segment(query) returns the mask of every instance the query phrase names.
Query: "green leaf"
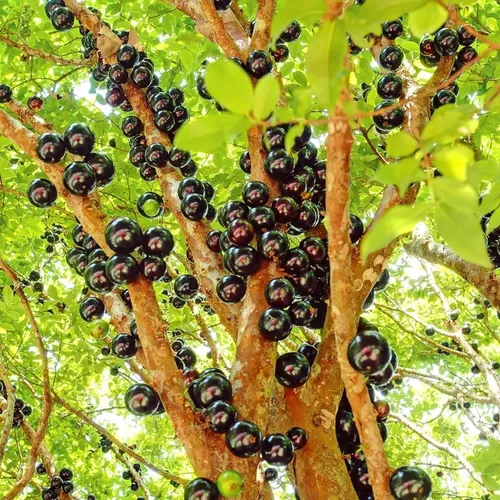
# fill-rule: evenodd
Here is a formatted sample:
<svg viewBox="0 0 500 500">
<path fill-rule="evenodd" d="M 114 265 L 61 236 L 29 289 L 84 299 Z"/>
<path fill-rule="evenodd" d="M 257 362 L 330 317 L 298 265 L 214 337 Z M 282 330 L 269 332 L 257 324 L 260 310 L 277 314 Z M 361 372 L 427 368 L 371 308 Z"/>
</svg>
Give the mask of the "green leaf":
<svg viewBox="0 0 500 500">
<path fill-rule="evenodd" d="M 462 144 L 455 145 L 441 148 L 436 151 L 433 156 L 433 165 L 440 170 L 441 173 L 446 176 L 452 177 L 458 180 L 465 181 L 467 178 L 467 170 L 474 160 L 474 153 L 472 149 Z"/>
<path fill-rule="evenodd" d="M 473 214 L 465 212 L 459 212 L 455 209 L 446 205 L 442 204 L 436 207 L 435 214 L 436 223 L 440 234 L 451 249 L 464 259 L 470 262 L 487 268 L 491 267 L 488 255 L 486 250 L 485 237 L 482 231 L 479 221 Z"/>
<path fill-rule="evenodd" d="M 485 98 L 485 106 L 489 111 L 496 112 L 500 112 L 500 93 L 498 88 L 499 87 L 495 86 L 490 88 L 488 92 L 486 93 Z"/>
<path fill-rule="evenodd" d="M 225 144 L 246 131 L 250 128 L 251 124 L 250 120 L 244 116 L 227 113 L 223 113 L 219 115 L 206 115 L 183 125 L 175 137 L 175 145 L 181 149 L 186 151 L 212 153 Z"/>
<path fill-rule="evenodd" d="M 221 59 L 208 65 L 206 72 L 205 79 L 206 86 L 210 95 L 226 109 L 236 114 L 249 115 L 253 107 L 254 99 L 254 92 L 251 79 L 245 71 L 237 64 L 234 61 L 226 59 Z"/>
<path fill-rule="evenodd" d="M 361 248 L 361 255 L 363 262 L 372 253 L 385 247 L 398 237 L 411 231 L 417 223 L 423 220 L 427 211 L 427 205 L 423 204 L 411 206 L 399 205 L 391 208 L 371 227 L 362 239 Z"/>
<path fill-rule="evenodd" d="M 345 70 L 343 65 L 348 46 L 345 34 L 345 28 L 344 24 L 341 20 L 337 19 L 332 22 L 324 22 L 311 41 L 306 56 L 306 69 L 309 81 L 322 107 L 330 111 L 334 108 L 341 91 L 345 74 Z"/>
<path fill-rule="evenodd" d="M 377 171 L 374 177 L 377 181 L 383 184 L 394 184 L 398 189 L 399 195 L 403 196 L 407 188 L 411 183 L 424 180 L 425 175 L 419 165 L 419 162 L 413 158 L 406 158 L 394 164 L 386 164 L 381 166 Z"/>
<path fill-rule="evenodd" d="M 474 188 L 468 184 L 449 177 L 437 177 L 432 180 L 432 187 L 437 199 L 449 206 L 454 208 L 459 211 L 471 212 L 475 213 L 479 205 L 479 202 L 477 194 Z"/>
<path fill-rule="evenodd" d="M 258 81 L 256 86 L 253 107 L 253 114 L 257 119 L 262 120 L 266 119 L 272 112 L 278 104 L 280 93 L 280 87 L 278 82 L 274 76 L 270 75 L 267 75 Z"/>
<path fill-rule="evenodd" d="M 418 143 L 414 137 L 403 131 L 401 131 L 394 134 L 389 135 L 386 140 L 387 154 L 392 157 L 405 157 L 410 155 L 414 153 L 418 148 Z"/>
<path fill-rule="evenodd" d="M 479 213 L 483 215 L 497 209 L 500 205 L 500 184 L 495 184 L 487 194 L 483 196 L 482 201 L 480 207 L 480 211 Z"/>
<path fill-rule="evenodd" d="M 302 0 L 287 0 L 286 5 L 282 6 L 273 18 L 271 26 L 271 35 L 274 42 L 281 34 L 286 27 L 294 20 L 300 21 L 303 26 L 310 26 L 320 20 L 327 11 L 327 3 L 323 0 L 312 0 L 305 2 Z"/>
<path fill-rule="evenodd" d="M 378 35 L 381 31 L 381 25 L 386 21 L 396 19 L 402 15 L 419 8 L 429 0 L 385 0 L 381 3 L 380 0 L 368 0 L 362 5 L 354 5 L 349 8 L 345 15 L 346 28 L 351 37 L 356 45 L 363 47 L 367 47 L 365 36 L 371 33 Z"/>
<path fill-rule="evenodd" d="M 388 20 L 396 19 L 404 14 L 405 14 L 419 8 L 429 0 L 385 0 L 381 3 L 380 0 L 367 0 L 360 8 L 360 15 L 363 17 L 371 18 L 372 21 L 382 23 Z"/>
<path fill-rule="evenodd" d="M 441 27 L 448 18 L 448 11 L 442 6 L 436 2 L 431 1 L 421 7 L 409 13 L 408 22 L 409 27 L 413 35 L 420 37 L 428 33 L 432 33 Z"/>
<path fill-rule="evenodd" d="M 292 126 L 287 132 L 285 139 L 285 148 L 287 152 L 291 151 L 294 145 L 295 141 L 295 139 L 303 133 L 304 129 L 304 125 L 300 124 L 295 124 L 297 125 Z"/>
<path fill-rule="evenodd" d="M 422 132 L 421 139 L 427 143 L 427 148 L 433 147 L 436 143 L 441 144 L 446 144 L 452 142 L 461 137 L 473 133 L 478 126 L 478 120 L 472 116 L 478 111 L 473 105 L 464 105 L 458 106 L 450 105 L 440 106 Z"/>
<path fill-rule="evenodd" d="M 488 223 L 487 229 L 487 233 L 489 233 L 500 226 L 500 210 L 497 209 L 492 215 L 489 220 Z"/>
</svg>

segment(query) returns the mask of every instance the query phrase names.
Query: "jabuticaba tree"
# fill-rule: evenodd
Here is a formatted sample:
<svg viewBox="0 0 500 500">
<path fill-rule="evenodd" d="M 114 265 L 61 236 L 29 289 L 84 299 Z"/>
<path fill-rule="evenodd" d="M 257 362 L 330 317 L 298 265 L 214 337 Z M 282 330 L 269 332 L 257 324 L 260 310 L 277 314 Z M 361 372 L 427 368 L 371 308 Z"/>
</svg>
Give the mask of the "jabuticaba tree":
<svg viewBox="0 0 500 500">
<path fill-rule="evenodd" d="M 496 136 L 500 109 L 498 4 L 486 1 L 410 0 L 300 1 L 292 0 L 149 0 L 87 4 L 76 0 L 6 1 L 0 4 L 0 381 L 0 494 L 1 498 L 84 499 L 181 499 L 424 500 L 430 498 L 500 499 L 500 277 L 500 165 Z"/>
</svg>

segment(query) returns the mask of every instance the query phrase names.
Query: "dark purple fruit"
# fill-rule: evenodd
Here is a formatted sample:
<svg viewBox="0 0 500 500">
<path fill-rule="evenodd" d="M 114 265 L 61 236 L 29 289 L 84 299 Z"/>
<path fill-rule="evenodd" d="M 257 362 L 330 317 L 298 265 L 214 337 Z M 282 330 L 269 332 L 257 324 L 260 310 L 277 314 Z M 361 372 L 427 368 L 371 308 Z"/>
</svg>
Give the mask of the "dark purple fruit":
<svg viewBox="0 0 500 500">
<path fill-rule="evenodd" d="M 237 275 L 244 276 L 248 276 L 256 273 L 260 266 L 260 258 L 257 251 L 252 247 L 246 246 L 244 247 L 233 247 L 228 250 L 227 255 L 230 271 Z"/>
<path fill-rule="evenodd" d="M 295 41 L 300 37 L 301 33 L 301 28 L 298 22 L 294 20 L 284 30 L 280 35 L 279 40 L 282 42 L 291 42 Z"/>
<path fill-rule="evenodd" d="M 285 44 L 281 43 L 277 43 L 275 49 L 270 49 L 270 53 L 276 63 L 280 63 L 285 61 L 288 59 L 289 55 L 289 50 L 287 46 Z"/>
<path fill-rule="evenodd" d="M 125 395 L 125 405 L 130 412 L 137 416 L 141 416 L 150 415 L 156 412 L 160 403 L 160 398 L 156 391 L 150 386 L 140 383 L 142 384 L 136 384 L 128 389 Z"/>
<path fill-rule="evenodd" d="M 314 310 L 309 300 L 303 299 L 292 303 L 288 310 L 288 312 L 292 321 L 293 325 L 300 326 L 308 326 L 311 321 L 313 320 Z"/>
<path fill-rule="evenodd" d="M 138 223 L 132 219 L 124 217 L 119 217 L 108 224 L 106 228 L 105 235 L 106 242 L 112 250 L 118 253 L 131 253 L 142 243 L 143 235 L 142 231 Z"/>
<path fill-rule="evenodd" d="M 185 100 L 183 91 L 179 88 L 173 87 L 168 90 L 168 94 L 169 94 L 173 102 L 174 106 L 176 106 L 184 103 L 184 99 Z"/>
<path fill-rule="evenodd" d="M 176 278 L 174 285 L 174 291 L 177 296 L 178 297 L 183 300 L 186 301 L 193 299 L 197 294 L 199 289 L 199 285 L 197 280 L 194 276 L 190 275 L 181 275 Z"/>
<path fill-rule="evenodd" d="M 46 163 L 58 163 L 64 156 L 66 150 L 62 136 L 54 132 L 49 132 L 43 134 L 38 137 L 35 148 L 36 153 L 39 159 Z M 0 103 L 1 99 L 1 85 L 0 88 Z"/>
<path fill-rule="evenodd" d="M 286 436 L 292 441 L 295 451 L 302 449 L 306 446 L 308 438 L 307 432 L 303 429 L 299 427 L 292 427 L 287 431 Z"/>
<path fill-rule="evenodd" d="M 379 62 L 381 67 L 387 70 L 394 71 L 398 69 L 401 65 L 403 61 L 404 57 L 404 52 L 400 47 L 393 45 L 387 45 L 380 53 L 379 58 Z"/>
<path fill-rule="evenodd" d="M 206 478 L 196 478 L 188 483 L 185 488 L 184 493 L 184 500 L 217 500 L 220 498 L 218 489 L 216 483 Z"/>
<path fill-rule="evenodd" d="M 216 401 L 223 401 L 230 402 L 232 398 L 232 389 L 229 380 L 225 377 L 216 373 L 203 376 L 199 380 L 196 389 L 198 395 L 198 399 L 202 407 L 206 408 Z"/>
<path fill-rule="evenodd" d="M 154 123 L 157 129 L 163 132 L 167 132 L 173 130 L 176 123 L 174 115 L 170 111 L 165 110 L 155 113 L 154 118 Z"/>
<path fill-rule="evenodd" d="M 220 433 L 226 433 L 231 426 L 237 421 L 237 414 L 233 405 L 225 401 L 216 401 L 210 404 L 206 410 L 206 414 L 210 428 L 215 432 Z"/>
<path fill-rule="evenodd" d="M 132 164 L 136 167 L 141 167 L 145 163 L 146 159 L 146 148 L 143 144 L 139 144 L 132 147 L 129 153 L 129 159 Z"/>
<path fill-rule="evenodd" d="M 142 249 L 146 255 L 155 255 L 161 257 L 165 257 L 171 253 L 174 247 L 174 239 L 171 232 L 167 229 L 163 227 L 158 226 L 156 227 L 150 227 L 144 234 L 142 238 Z"/>
<path fill-rule="evenodd" d="M 285 466 L 292 462 L 294 455 L 294 447 L 292 442 L 288 437 L 283 434 L 272 434 L 267 436 L 262 440 L 261 447 L 261 454 L 263 459 L 270 464 L 275 465 Z"/>
<path fill-rule="evenodd" d="M 459 44 L 459 40 L 456 31 L 452 29 L 448 28 L 442 28 L 435 34 L 434 41 L 434 45 L 437 53 L 441 56 L 448 56 L 453 55 L 457 51 Z"/>
<path fill-rule="evenodd" d="M 198 168 L 194 160 L 190 159 L 188 163 L 179 169 L 183 177 L 193 177 L 197 174 Z M 207 201 L 211 201 L 208 198 L 207 193 L 206 195 Z M 208 184 L 208 182 L 204 181 L 204 183 Z"/>
<path fill-rule="evenodd" d="M 40 178 L 32 181 L 29 185 L 27 191 L 27 195 L 30 202 L 35 206 L 39 208 L 47 208 L 55 204 L 57 197 L 57 190 L 53 183 L 47 179 Z"/>
<path fill-rule="evenodd" d="M 427 473 L 418 467 L 408 466 L 398 468 L 394 471 L 390 479 L 389 484 L 392 495 L 394 496 L 396 500 L 424 500 L 428 498 L 432 491 L 432 483 Z"/>
<path fill-rule="evenodd" d="M 285 149 L 285 142 L 286 132 L 283 128 L 279 127 L 274 127 L 266 130 L 263 135 L 262 142 L 264 148 L 268 151 L 275 149 Z"/>
<path fill-rule="evenodd" d="M 207 246 L 212 252 L 216 253 L 220 253 L 221 251 L 219 240 L 220 238 L 221 232 L 216 230 L 213 230 L 208 233 L 205 241 Z"/>
<path fill-rule="evenodd" d="M 131 77 L 133 83 L 138 87 L 143 89 L 148 87 L 151 83 L 153 78 L 153 73 L 150 68 L 142 65 L 137 65 L 133 70 Z"/>
<path fill-rule="evenodd" d="M 65 4 L 63 0 L 48 0 L 46 4 L 45 5 L 45 12 L 47 17 L 50 18 L 52 14 L 57 8 L 61 7 L 65 7 Z"/>
<path fill-rule="evenodd" d="M 87 252 L 91 252 L 99 248 L 99 246 L 92 236 L 89 234 L 87 234 L 84 239 L 83 242 L 83 247 Z"/>
<path fill-rule="evenodd" d="M 257 233 L 264 233 L 274 228 L 276 224 L 276 219 L 274 213 L 272 209 L 266 206 L 252 208 L 248 214 L 248 219 L 253 225 Z"/>
<path fill-rule="evenodd" d="M 259 330 L 262 336 L 268 340 L 275 341 L 283 340 L 290 335 L 292 324 L 290 316 L 287 312 L 281 309 L 272 308 L 268 308 L 260 315 L 259 322 Z"/>
<path fill-rule="evenodd" d="M 124 285 L 132 282 L 139 276 L 139 265 L 136 259 L 130 255 L 126 254 L 116 254 L 107 260 L 105 267 L 107 277 L 114 283 L 117 285 Z"/>
<path fill-rule="evenodd" d="M 80 123 L 74 123 L 67 128 L 63 134 L 63 138 L 66 149 L 72 154 L 83 156 L 90 154 L 95 143 L 95 138 L 94 134 L 86 124 Z"/>
<path fill-rule="evenodd" d="M 390 40 L 394 40 L 402 35 L 404 30 L 403 23 L 401 19 L 397 19 L 393 21 L 386 21 L 382 26 L 382 35 L 386 38 Z"/>
<path fill-rule="evenodd" d="M 113 339 L 112 344 L 112 351 L 114 355 L 121 359 L 130 359 L 136 355 L 138 348 L 138 343 L 136 337 L 125 333 L 117 334 Z"/>
<path fill-rule="evenodd" d="M 102 153 L 91 153 L 85 157 L 85 161 L 94 171 L 96 178 L 96 185 L 99 187 L 103 187 L 109 184 L 113 179 L 115 174 L 115 170 L 114 165 L 111 159 L 106 155 Z"/>
<path fill-rule="evenodd" d="M 147 162 L 156 168 L 163 168 L 167 166 L 170 157 L 168 151 L 163 144 L 157 143 L 153 143 L 146 148 L 145 154 L 145 158 Z"/>
<path fill-rule="evenodd" d="M 439 109 L 438 108 L 447 104 L 452 104 L 456 102 L 456 95 L 452 91 L 448 90 L 439 90 L 434 96 L 432 100 L 432 104 L 435 109 Z"/>
<path fill-rule="evenodd" d="M 316 358 L 318 351 L 313 345 L 305 343 L 300 346 L 297 351 L 305 356 L 311 365 L 313 364 Z"/>
<path fill-rule="evenodd" d="M 86 252 L 81 248 L 72 248 L 67 252 L 66 257 L 66 262 L 72 267 L 74 267 L 75 260 L 78 256 L 82 255 L 86 255 Z"/>
<path fill-rule="evenodd" d="M 287 308 L 293 301 L 295 293 L 295 289 L 292 283 L 287 278 L 277 278 L 270 280 L 265 289 L 264 295 L 269 305 L 274 308 Z"/>
<path fill-rule="evenodd" d="M 173 167 L 178 168 L 182 168 L 186 166 L 191 159 L 191 155 L 187 152 L 174 147 L 170 152 L 170 163 Z"/>
<path fill-rule="evenodd" d="M 278 477 L 278 471 L 276 468 L 272 467 L 267 467 L 264 474 L 265 476 L 265 480 L 268 481 L 275 481 Z"/>
<path fill-rule="evenodd" d="M 224 302 L 229 303 L 236 303 L 242 300 L 246 293 L 246 284 L 244 280 L 239 276 L 235 275 L 230 275 L 224 277 L 218 281 L 216 288 L 216 292 L 219 299 Z"/>
<path fill-rule="evenodd" d="M 254 455 L 259 452 L 262 439 L 262 435 L 258 427 L 254 423 L 246 421 L 238 421 L 231 426 L 228 430 L 225 437 L 226 444 L 230 452 L 236 456 L 242 458 L 247 458 Z"/>
<path fill-rule="evenodd" d="M 70 30 L 73 26 L 74 22 L 74 16 L 72 12 L 68 8 L 64 7 L 59 7 L 53 11 L 50 17 L 53 27 L 58 31 L 66 31 Z"/>
<path fill-rule="evenodd" d="M 353 338 L 349 344 L 347 353 L 349 362 L 354 370 L 367 376 L 372 375 L 385 369 L 390 362 L 391 352 L 388 342 L 379 332 L 369 330 L 358 334 Z"/>
<path fill-rule="evenodd" d="M 364 226 L 362 220 L 357 216 L 353 214 L 350 214 L 350 238 L 353 245 L 357 243 L 361 238 L 363 234 L 364 230 Z"/>
<path fill-rule="evenodd" d="M 404 118 L 404 113 L 401 107 L 396 108 L 387 111 L 382 114 L 379 114 L 373 117 L 373 121 L 378 128 L 387 131 L 392 130 L 402 125 Z M 380 102 L 375 108 L 375 111 L 378 111 L 384 108 L 394 106 L 394 102 L 387 100 Z"/>
<path fill-rule="evenodd" d="M 403 84 L 400 77 L 393 73 L 387 73 L 378 81 L 377 86 L 377 92 L 379 96 L 383 99 L 397 99 L 401 96 L 403 88 Z"/>
<path fill-rule="evenodd" d="M 93 169 L 86 162 L 76 161 L 69 164 L 65 169 L 63 175 L 63 182 L 66 189 L 72 194 L 76 196 L 86 196 L 94 190 L 96 186 L 96 175 Z"/>
<path fill-rule="evenodd" d="M 197 358 L 195 352 L 190 347 L 186 346 L 183 347 L 177 351 L 177 357 L 179 357 L 185 365 L 187 367 L 192 367 L 196 364 L 197 360 Z"/>
<path fill-rule="evenodd" d="M 140 167 L 139 171 L 141 178 L 147 182 L 151 182 L 155 180 L 157 177 L 157 173 L 155 168 L 147 163 L 145 163 Z"/>
<path fill-rule="evenodd" d="M 437 54 L 432 56 L 428 56 L 420 55 L 420 62 L 421 62 L 423 66 L 431 68 L 437 66 L 440 60 L 440 58 L 439 54 Z"/>
<path fill-rule="evenodd" d="M 292 221 L 292 226 L 297 229 L 301 231 L 305 231 L 311 229 L 315 227 L 319 224 L 320 220 L 320 211 L 317 205 L 311 201 L 304 201 L 300 206 L 296 218 Z"/>
<path fill-rule="evenodd" d="M 273 200 L 271 207 L 275 213 L 276 221 L 279 223 L 287 223 L 292 221 L 297 218 L 299 210 L 297 203 L 292 198 L 288 197 L 278 197 Z"/>
<path fill-rule="evenodd" d="M 92 296 L 86 298 L 80 303 L 79 308 L 79 312 L 81 317 L 84 321 L 89 322 L 102 317 L 105 311 L 104 303 L 100 298 Z"/>
<path fill-rule="evenodd" d="M 194 177 L 187 177 L 182 180 L 179 184 L 177 193 L 180 200 L 181 200 L 187 195 L 196 193 L 197 194 L 204 195 L 205 190 L 203 183 Z"/>
<path fill-rule="evenodd" d="M 165 275 L 166 271 L 166 264 L 162 258 L 157 256 L 148 256 L 143 258 L 140 264 L 140 269 L 145 278 L 151 281 L 158 281 Z"/>
<path fill-rule="evenodd" d="M 309 377 L 311 368 L 307 358 L 302 354 L 295 352 L 288 352 L 278 357 L 276 361 L 275 376 L 279 384 L 289 388 L 296 388 L 301 386 L 306 383 Z"/>
<path fill-rule="evenodd" d="M 229 225 L 227 229 L 227 234 L 229 239 L 231 243 L 239 247 L 246 246 L 251 242 L 254 236 L 254 228 L 252 224 L 248 221 L 244 219 L 237 219 L 232 221 Z"/>
<path fill-rule="evenodd" d="M 284 270 L 287 273 L 295 276 L 303 274 L 309 267 L 310 260 L 307 252 L 300 248 L 295 248 L 287 251 L 280 259 L 280 265 Z M 320 262 L 324 261 L 326 257 L 326 250 L 321 240 L 317 239 L 320 242 L 324 249 L 323 257 L 320 258 Z M 309 248 L 309 251 L 313 251 L 314 245 L 305 243 L 304 245 Z M 309 241 L 309 238 L 305 239 Z"/>
<path fill-rule="evenodd" d="M 133 67 L 137 61 L 139 56 L 137 50 L 134 46 L 127 44 L 122 44 L 118 49 L 116 56 L 117 60 L 124 68 L 129 69 Z"/>
<path fill-rule="evenodd" d="M 227 228 L 231 222 L 237 219 L 247 219 L 249 213 L 249 209 L 243 202 L 237 201 L 229 201 L 219 210 L 218 217 L 218 221 L 223 227 Z"/>
<path fill-rule="evenodd" d="M 310 126 L 308 125 L 304 125 L 303 128 L 302 133 L 296 137 L 294 143 L 293 147 L 294 151 L 298 151 L 299 150 L 307 144 L 311 138 L 312 134 L 312 130 Z"/>
<path fill-rule="evenodd" d="M 474 35 L 467 30 L 468 26 L 470 29 L 470 26 L 463 25 L 458 28 L 457 33 L 458 40 L 460 45 L 465 46 L 469 46 L 473 43 L 474 43 L 476 39 L 475 35 Z"/>
<path fill-rule="evenodd" d="M 108 73 L 110 81 L 117 85 L 125 84 L 128 80 L 128 73 L 126 69 L 120 64 L 111 65 Z"/>
<path fill-rule="evenodd" d="M 136 136 L 141 134 L 143 130 L 143 125 L 141 121 L 138 117 L 134 116 L 126 116 L 122 122 L 121 127 L 123 134 L 128 138 Z"/>
<path fill-rule="evenodd" d="M 181 203 L 181 211 L 184 216 L 188 219 L 194 221 L 199 221 L 204 217 L 207 212 L 208 204 L 206 200 L 202 195 L 196 194 L 190 194 L 183 199 Z"/>
<path fill-rule="evenodd" d="M 384 269 L 380 275 L 379 280 L 375 283 L 374 288 L 375 291 L 381 291 L 385 289 L 389 283 L 390 279 L 390 274 L 388 270 Z"/>
<path fill-rule="evenodd" d="M 249 181 L 244 187 L 242 195 L 243 200 L 249 207 L 264 206 L 269 199 L 270 193 L 269 189 L 265 183 L 258 181 Z"/>
<path fill-rule="evenodd" d="M 94 262 L 87 266 L 84 272 L 85 285 L 93 291 L 100 294 L 108 293 L 114 288 L 114 284 L 110 281 L 106 274 L 105 269 L 105 262 Z"/>
<path fill-rule="evenodd" d="M 198 94 L 204 99 L 209 100 L 213 100 L 212 96 L 208 93 L 205 82 L 205 73 L 204 71 L 200 71 L 197 76 L 196 79 L 196 86 Z"/>
<path fill-rule="evenodd" d="M 307 255 L 311 263 L 317 265 L 322 265 L 326 261 L 327 255 L 327 249 L 324 243 L 320 238 L 311 236 L 303 239 L 299 245 L 300 249 L 304 251 Z"/>
<path fill-rule="evenodd" d="M 250 155 L 248 151 L 245 151 L 240 157 L 239 161 L 239 165 L 240 167 L 245 173 L 250 174 L 251 168 L 251 160 Z"/>
<path fill-rule="evenodd" d="M 478 56 L 478 52 L 473 47 L 467 46 L 465 47 L 464 47 L 458 52 L 456 60 L 460 65 L 464 66 L 467 64 L 471 63 L 476 60 Z"/>
<path fill-rule="evenodd" d="M 246 62 L 246 68 L 248 73 L 254 78 L 259 79 L 268 74 L 272 71 L 273 65 L 272 59 L 269 53 L 265 51 L 261 50 L 253 50 L 249 55 Z"/>
<path fill-rule="evenodd" d="M 276 260 L 289 249 L 289 241 L 286 234 L 277 230 L 270 230 L 263 234 L 259 239 L 257 247 L 260 256 L 266 260 Z"/>
</svg>

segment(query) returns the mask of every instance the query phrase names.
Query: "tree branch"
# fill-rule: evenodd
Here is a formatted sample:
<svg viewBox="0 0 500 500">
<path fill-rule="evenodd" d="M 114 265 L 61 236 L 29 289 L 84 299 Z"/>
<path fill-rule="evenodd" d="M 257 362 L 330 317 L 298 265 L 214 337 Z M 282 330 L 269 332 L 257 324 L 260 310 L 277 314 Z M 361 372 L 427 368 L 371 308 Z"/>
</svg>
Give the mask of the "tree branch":
<svg viewBox="0 0 500 500">
<path fill-rule="evenodd" d="M 253 33 L 250 44 L 250 50 L 265 50 L 270 42 L 270 32 L 272 20 L 276 9 L 276 0 L 259 0 L 257 14 L 255 18 L 255 24 Z"/>
<path fill-rule="evenodd" d="M 495 274 L 495 272 L 474 264 L 467 262 L 454 253 L 450 248 L 443 244 L 435 242 L 426 228 L 422 225 L 418 225 L 414 231 L 412 241 L 404 246 L 407 253 L 411 255 L 425 260 L 433 264 L 440 265 L 449 269 L 457 274 L 474 287 L 498 309 L 500 309 L 500 279 Z"/>
<path fill-rule="evenodd" d="M 426 273 L 428 280 L 432 288 L 438 297 L 443 307 L 447 319 L 449 319 L 451 314 L 451 309 L 448 301 L 441 289 L 438 285 L 436 281 L 432 267 L 426 261 L 420 260 L 421 265 Z"/>
<path fill-rule="evenodd" d="M 19 297 L 30 324 L 32 333 L 39 353 L 42 367 L 43 391 L 43 397 L 44 401 L 42 415 L 38 424 L 34 440 L 33 440 L 28 464 L 23 475 L 6 496 L 4 500 L 10 500 L 18 496 L 21 492 L 31 480 L 34 472 L 36 458 L 40 444 L 43 440 L 47 429 L 52 408 L 52 403 L 47 354 L 39 329 L 29 303 L 15 272 L 0 258 L 0 267 L 7 275 L 13 283 L 15 292 Z"/>
<path fill-rule="evenodd" d="M 329 312 L 335 331 L 329 329 L 325 333 L 325 338 L 334 333 L 342 379 L 344 383 L 366 458 L 371 484 L 377 499 L 391 499 L 388 484 L 390 470 L 376 418 L 376 413 L 371 403 L 363 375 L 354 370 L 347 359 L 348 344 L 356 333 L 360 308 L 360 304 L 353 301 L 354 293 L 351 254 L 349 202 L 350 170 L 350 157 L 353 140 L 348 118 L 343 111 L 343 103 L 348 97 L 345 89 L 333 115 L 337 118 L 331 120 L 328 126 L 327 151 L 326 200 L 328 242 L 328 253 L 330 257 L 330 303 Z"/>
<path fill-rule="evenodd" d="M 8 109 L 9 109 L 19 117 L 20 121 L 27 125 L 31 127 L 36 131 L 41 134 L 53 131 L 52 125 L 46 122 L 35 113 L 28 108 L 23 105 L 15 99 L 11 99 L 7 104 Z"/>
<path fill-rule="evenodd" d="M 134 480 L 139 486 L 142 490 L 144 494 L 146 500 L 148 500 L 151 498 L 151 494 L 148 489 L 142 477 L 138 471 L 136 471 L 134 467 L 118 451 L 113 448 L 111 448 L 117 460 L 124 464 L 132 476 Z"/>
<path fill-rule="evenodd" d="M 483 486 L 480 475 L 476 473 L 470 463 L 465 460 L 462 454 L 448 445 L 434 439 L 422 431 L 420 427 L 408 420 L 405 416 L 392 412 L 391 417 L 404 425 L 432 446 L 447 454 L 453 458 L 465 468 L 470 477 Z"/>
<path fill-rule="evenodd" d="M 16 41 L 4 35 L 0 35 L 0 41 L 11 47 L 17 48 L 30 57 L 35 57 L 48 60 L 57 65 L 80 66 L 91 67 L 95 62 L 93 59 L 67 59 L 63 57 L 48 53 L 45 51 L 33 48 L 25 44 Z"/>
<path fill-rule="evenodd" d="M 458 399 L 461 395 L 468 400 L 483 404 L 492 404 L 492 399 L 488 396 L 482 396 L 466 391 L 453 380 L 447 378 L 439 375 L 432 375 L 408 368 L 400 367 L 398 369 L 398 373 L 405 377 L 413 378 L 419 380 L 442 393 Z M 451 386 L 452 388 L 446 388 L 445 385 Z"/>
<path fill-rule="evenodd" d="M 221 16 L 217 11 L 212 0 L 199 0 L 202 11 L 207 21 L 212 27 L 215 41 L 228 57 L 232 57 L 243 58 L 240 50 L 233 39 L 228 32 Z"/>
<path fill-rule="evenodd" d="M 107 438 L 118 448 L 145 466 L 152 471 L 165 478 L 184 485 L 188 482 L 184 479 L 156 466 L 143 457 L 123 443 L 118 440 L 115 436 L 110 433 L 103 427 L 86 415 L 83 411 L 76 408 L 66 401 L 53 391 L 54 402 L 56 402 L 88 425 L 96 429 L 101 434 Z"/>
</svg>

